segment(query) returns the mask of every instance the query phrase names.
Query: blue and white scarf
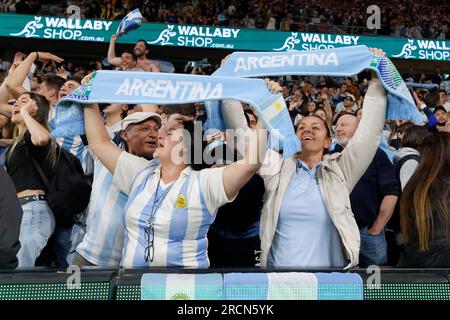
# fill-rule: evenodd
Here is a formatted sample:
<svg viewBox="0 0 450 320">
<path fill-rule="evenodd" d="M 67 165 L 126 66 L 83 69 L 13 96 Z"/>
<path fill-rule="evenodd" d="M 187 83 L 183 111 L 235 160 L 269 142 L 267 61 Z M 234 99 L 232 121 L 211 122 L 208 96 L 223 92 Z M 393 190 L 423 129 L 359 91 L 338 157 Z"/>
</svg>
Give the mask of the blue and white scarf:
<svg viewBox="0 0 450 320">
<path fill-rule="evenodd" d="M 139 28 L 142 22 L 143 17 L 139 9 L 134 9 L 134 10 L 130 12 L 124 17 L 120 23 L 116 32 L 116 36 L 120 36 L 138 28 Z"/>
<path fill-rule="evenodd" d="M 383 86 L 388 92 L 388 105 L 386 118 L 390 120 L 410 120 L 421 123 L 421 116 L 408 89 L 393 63 L 387 58 L 371 52 L 368 47 L 362 45 L 332 49 L 309 51 L 265 52 L 233 52 L 221 67 L 212 76 L 221 76 L 245 78 L 290 75 L 313 75 L 336 76 L 350 76 L 359 73 L 365 69 L 371 69 L 376 71 Z M 206 106 L 207 112 L 217 112 L 217 102 L 209 102 Z M 214 123 L 208 122 L 207 127 L 223 127 L 223 121 Z"/>
<path fill-rule="evenodd" d="M 207 101 L 231 99 L 238 100 L 253 106 L 271 134 L 273 145 L 291 155 L 299 151 L 300 145 L 294 133 L 283 97 L 279 94 L 272 94 L 268 89 L 264 81 L 260 79 L 252 79 L 175 74 L 153 73 L 126 71 L 97 71 L 87 84 L 79 88 L 67 96 L 56 106 L 55 129 L 52 133 L 52 137 L 62 137 L 84 134 L 84 119 L 81 104 L 100 103 L 138 104 L 142 103 L 163 104 L 180 104 Z"/>
</svg>

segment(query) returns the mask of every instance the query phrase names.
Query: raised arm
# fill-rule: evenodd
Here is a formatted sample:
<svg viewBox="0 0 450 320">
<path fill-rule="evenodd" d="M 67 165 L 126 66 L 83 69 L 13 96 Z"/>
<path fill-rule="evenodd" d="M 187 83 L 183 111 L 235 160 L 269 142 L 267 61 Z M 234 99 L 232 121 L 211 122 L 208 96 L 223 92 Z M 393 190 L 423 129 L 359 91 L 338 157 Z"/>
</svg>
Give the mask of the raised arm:
<svg viewBox="0 0 450 320">
<path fill-rule="evenodd" d="M 45 146 L 49 143 L 50 139 L 50 135 L 49 131 L 31 116 L 36 112 L 38 108 L 35 101 L 30 99 L 25 105 L 21 107 L 20 112 L 21 116 L 23 119 L 27 128 L 30 133 L 31 138 L 31 142 L 36 146 Z"/>
<path fill-rule="evenodd" d="M 100 116 L 98 104 L 84 105 L 84 116 L 86 133 L 90 148 L 106 168 L 113 174 L 120 156 L 123 151 L 114 144 L 111 140 Z"/>
<path fill-rule="evenodd" d="M 8 104 L 9 94 L 9 92 L 6 86 L 6 78 L 0 86 L 0 114 L 1 114 L 9 118 L 11 118 L 12 106 Z"/>
<path fill-rule="evenodd" d="M 223 179 L 224 189 L 228 199 L 232 199 L 237 195 L 239 191 L 251 178 L 260 168 L 265 156 L 267 148 L 267 131 L 264 127 L 260 118 L 257 127 L 249 136 L 249 142 L 247 150 L 243 159 L 232 164 L 226 167 L 223 172 Z"/>
<path fill-rule="evenodd" d="M 22 85 L 33 63 L 37 60 L 45 60 L 43 61 L 51 60 L 59 63 L 63 61 L 63 59 L 57 56 L 50 53 L 44 52 L 33 52 L 28 55 L 26 59 L 21 62 L 14 72 L 11 72 L 6 81 L 6 85 L 10 93 L 13 97 L 17 99 L 21 94 L 27 91 Z"/>
<path fill-rule="evenodd" d="M 121 59 L 118 57 L 116 57 L 115 50 L 115 44 L 118 38 L 115 34 L 111 38 L 111 39 L 108 50 L 108 62 L 113 65 L 118 67 L 119 65 L 120 67 Z"/>
<path fill-rule="evenodd" d="M 338 162 L 341 167 L 345 177 L 348 189 L 351 191 L 360 178 L 364 173 L 374 157 L 380 141 L 386 113 L 387 100 L 385 90 L 378 79 L 373 79 L 370 83 L 365 97 L 362 118 L 354 135 L 346 147 L 342 152 Z"/>
</svg>

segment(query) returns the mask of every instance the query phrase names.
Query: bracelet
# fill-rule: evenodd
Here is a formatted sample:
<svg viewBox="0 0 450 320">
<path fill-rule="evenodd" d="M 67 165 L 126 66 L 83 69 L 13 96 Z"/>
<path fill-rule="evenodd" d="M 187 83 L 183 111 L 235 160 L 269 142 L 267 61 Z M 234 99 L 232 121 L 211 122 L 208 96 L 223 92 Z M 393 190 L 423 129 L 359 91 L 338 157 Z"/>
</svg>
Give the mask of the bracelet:
<svg viewBox="0 0 450 320">
<path fill-rule="evenodd" d="M 36 60 L 39 60 L 39 56 L 37 51 L 35 52 L 36 54 Z"/>
</svg>

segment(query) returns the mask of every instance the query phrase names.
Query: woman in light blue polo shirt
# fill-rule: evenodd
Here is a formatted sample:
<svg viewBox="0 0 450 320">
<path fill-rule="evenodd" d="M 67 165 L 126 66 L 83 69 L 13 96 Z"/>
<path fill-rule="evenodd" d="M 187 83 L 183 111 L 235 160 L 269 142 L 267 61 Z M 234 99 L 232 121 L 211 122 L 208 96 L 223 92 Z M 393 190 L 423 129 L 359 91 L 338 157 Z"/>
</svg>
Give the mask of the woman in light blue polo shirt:
<svg viewBox="0 0 450 320">
<path fill-rule="evenodd" d="M 261 247 L 261 266 L 307 268 L 353 267 L 359 263 L 360 234 L 351 209 L 349 196 L 354 186 L 366 170 L 373 158 L 378 146 L 386 114 L 386 93 L 380 82 L 374 78 L 370 84 L 364 100 L 364 112 L 357 131 L 344 150 L 340 153 L 328 155 L 327 151 L 331 143 L 330 131 L 326 123 L 322 118 L 313 115 L 302 118 L 296 132 L 303 149 L 298 155 L 284 159 L 272 151 L 268 151 L 264 164 L 259 173 L 265 180 L 266 192 L 260 227 Z M 377 50 L 380 55 L 385 54 Z"/>
</svg>

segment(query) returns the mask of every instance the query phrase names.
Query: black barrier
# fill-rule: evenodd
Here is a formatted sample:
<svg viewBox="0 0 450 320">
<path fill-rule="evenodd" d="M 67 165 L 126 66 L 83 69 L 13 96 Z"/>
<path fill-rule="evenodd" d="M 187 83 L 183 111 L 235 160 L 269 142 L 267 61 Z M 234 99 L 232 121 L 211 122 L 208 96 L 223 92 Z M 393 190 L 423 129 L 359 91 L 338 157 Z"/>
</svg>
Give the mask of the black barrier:
<svg viewBox="0 0 450 320">
<path fill-rule="evenodd" d="M 162 269 L 158 268 L 146 269 L 108 269 L 92 267 L 86 267 L 79 269 L 75 267 L 68 270 L 59 270 L 39 268 L 0 271 L 0 300 L 139 300 L 143 298 L 141 284 L 144 275 L 172 275 L 176 274 L 187 275 L 194 275 L 217 274 L 222 275 L 241 274 L 243 279 L 266 274 L 285 274 L 289 272 L 300 272 L 304 275 L 311 275 L 321 276 L 333 275 L 340 279 L 347 277 L 360 279 L 361 299 L 368 300 L 450 300 L 450 269 L 353 269 L 346 273 L 341 270 L 299 270 L 287 269 L 283 270 L 257 269 Z M 300 299 L 314 299 L 325 300 L 334 299 L 355 299 L 355 286 L 349 286 L 342 282 L 331 282 L 317 291 L 317 285 L 314 298 L 310 294 L 307 286 L 300 287 L 303 291 Z M 168 298 L 181 300 L 191 298 L 182 293 Z M 254 297 L 255 292 L 251 291 L 248 298 Z M 241 283 L 244 290 L 247 284 Z M 258 291 L 258 287 L 253 288 Z"/>
<path fill-rule="evenodd" d="M 116 270 L 106 270 L 100 269 L 82 270 L 78 273 L 79 268 L 71 268 L 67 270 L 58 270 L 42 268 L 31 268 L 15 271 L 0 271 L 0 300 L 110 300 L 112 295 L 110 284 L 117 272 Z"/>
</svg>

